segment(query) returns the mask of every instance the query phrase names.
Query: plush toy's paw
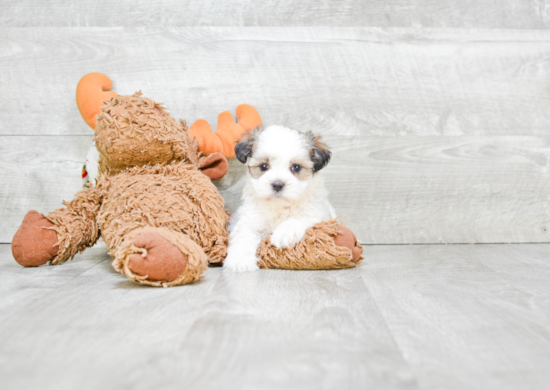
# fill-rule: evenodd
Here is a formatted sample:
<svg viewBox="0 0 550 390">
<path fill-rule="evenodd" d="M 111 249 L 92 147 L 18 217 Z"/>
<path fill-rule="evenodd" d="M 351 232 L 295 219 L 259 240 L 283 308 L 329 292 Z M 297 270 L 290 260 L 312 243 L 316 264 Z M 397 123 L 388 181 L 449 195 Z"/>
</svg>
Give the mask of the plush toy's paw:
<svg viewBox="0 0 550 390">
<path fill-rule="evenodd" d="M 278 249 L 287 248 L 301 241 L 305 234 L 306 230 L 303 226 L 295 223 L 290 223 L 282 222 L 274 231 L 270 239 L 273 246 L 274 246 Z"/>
<path fill-rule="evenodd" d="M 163 281 L 171 281 L 176 279 L 182 275 L 185 271 L 188 263 L 187 258 L 178 248 L 157 232 L 144 232 L 134 239 L 133 245 L 139 248 L 144 248 L 146 251 L 145 255 L 139 254 L 134 254 L 130 256 L 128 266 L 133 273 L 142 276 L 147 276 L 148 280 Z"/>
<path fill-rule="evenodd" d="M 230 248 L 227 256 L 224 261 L 223 266 L 224 270 L 228 270 L 234 272 L 250 272 L 259 270 L 259 266 L 257 264 L 259 260 L 254 253 L 250 253 L 250 251 L 242 251 L 237 248 Z"/>
<path fill-rule="evenodd" d="M 53 258 L 54 258 L 58 251 L 58 239 L 56 231 L 49 228 L 55 226 L 36 211 L 32 210 L 26 214 L 20 227 L 13 237 L 11 249 L 14 259 L 21 265 L 28 267 L 43 265 Z"/>
<path fill-rule="evenodd" d="M 348 228 L 341 225 L 337 225 L 338 233 L 334 239 L 336 245 L 340 247 L 346 247 L 352 251 L 352 257 L 351 261 L 355 263 L 360 259 L 363 251 L 361 247 L 358 245 L 356 237 L 354 233 Z"/>
</svg>

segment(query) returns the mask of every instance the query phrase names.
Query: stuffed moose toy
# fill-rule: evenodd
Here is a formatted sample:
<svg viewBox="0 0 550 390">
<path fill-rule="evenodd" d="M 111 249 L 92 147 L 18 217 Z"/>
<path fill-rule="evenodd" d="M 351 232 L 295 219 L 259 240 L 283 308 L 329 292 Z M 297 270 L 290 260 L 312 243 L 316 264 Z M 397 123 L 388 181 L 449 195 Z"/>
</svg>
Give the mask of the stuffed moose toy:
<svg viewBox="0 0 550 390">
<path fill-rule="evenodd" d="M 223 177 L 228 170 L 227 158 L 235 157 L 234 146 L 245 133 L 261 125 L 260 116 L 254 108 L 243 104 L 236 108 L 237 123 L 228 111 L 220 114 L 216 133 L 205 120 L 198 120 L 188 129 L 184 121 L 176 122 L 162 105 L 142 96 L 140 92 L 127 96 L 108 91 L 113 87 L 108 76 L 93 72 L 82 78 L 77 88 L 77 104 L 84 119 L 94 130 L 94 139 L 99 155 L 99 178 L 94 186 L 80 190 L 70 202 L 62 202 L 66 206 L 43 215 L 35 211 L 28 211 L 12 242 L 12 253 L 18 263 L 27 267 L 61 264 L 94 244 L 102 236 L 113 259 L 113 268 L 137 283 L 165 287 L 186 284 L 198 280 L 209 264 L 222 264 L 227 252 L 229 214 L 224 208 L 224 200 L 212 182 Z M 278 250 L 271 246 L 268 237 L 258 249 L 261 268 L 315 269 L 346 268 L 355 266 L 361 259 L 362 250 L 352 232 L 335 221 L 327 221 L 312 227 L 295 247 Z"/>
</svg>

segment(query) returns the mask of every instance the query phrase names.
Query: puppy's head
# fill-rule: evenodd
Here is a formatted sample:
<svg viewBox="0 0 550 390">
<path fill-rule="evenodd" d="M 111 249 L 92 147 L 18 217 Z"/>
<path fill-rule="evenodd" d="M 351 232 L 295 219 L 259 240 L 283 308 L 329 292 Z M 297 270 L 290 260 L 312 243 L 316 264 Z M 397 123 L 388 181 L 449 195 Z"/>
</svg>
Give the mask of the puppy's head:
<svg viewBox="0 0 550 390">
<path fill-rule="evenodd" d="M 331 154 L 326 145 L 320 141 L 320 137 L 314 135 L 310 132 L 304 133 L 281 126 L 271 126 L 263 130 L 256 130 L 245 135 L 236 146 L 235 150 L 238 160 L 247 165 L 251 184 L 256 196 L 268 200 L 275 200 L 292 202 L 301 199 L 311 183 L 314 175 L 328 164 Z"/>
</svg>

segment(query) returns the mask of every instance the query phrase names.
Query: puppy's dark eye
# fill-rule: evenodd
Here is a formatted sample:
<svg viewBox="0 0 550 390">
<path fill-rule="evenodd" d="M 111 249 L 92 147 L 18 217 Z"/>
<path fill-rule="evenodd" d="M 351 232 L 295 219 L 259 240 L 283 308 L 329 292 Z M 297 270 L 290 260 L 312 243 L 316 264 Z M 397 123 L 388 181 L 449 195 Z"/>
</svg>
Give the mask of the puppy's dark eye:
<svg viewBox="0 0 550 390">
<path fill-rule="evenodd" d="M 260 165 L 260 170 L 263 171 L 267 171 L 269 167 L 268 166 L 265 162 L 264 164 Z"/>
<path fill-rule="evenodd" d="M 296 164 L 295 164 L 291 167 L 291 171 L 296 173 L 300 171 L 302 167 L 300 165 Z"/>
</svg>

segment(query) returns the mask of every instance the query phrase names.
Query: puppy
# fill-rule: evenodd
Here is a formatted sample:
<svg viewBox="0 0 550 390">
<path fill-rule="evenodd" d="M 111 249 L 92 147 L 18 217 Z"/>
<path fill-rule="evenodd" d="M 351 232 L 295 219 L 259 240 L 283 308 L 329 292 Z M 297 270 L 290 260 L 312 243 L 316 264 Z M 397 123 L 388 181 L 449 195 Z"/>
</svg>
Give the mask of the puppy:
<svg viewBox="0 0 550 390">
<path fill-rule="evenodd" d="M 336 217 L 336 213 L 329 201 L 323 178 L 319 173 L 329 162 L 331 153 L 321 139 L 310 132 L 304 133 L 281 126 L 271 126 L 264 129 L 259 129 L 245 135 L 234 148 L 239 161 L 246 164 L 248 169 L 247 178 L 242 197 L 243 203 L 232 218 L 229 228 L 230 236 L 228 255 L 224 261 L 224 268 L 236 272 L 254 271 L 258 269 L 256 253 L 261 240 L 271 234 L 271 243 L 278 248 L 288 247 L 300 241 L 308 228 L 319 222 Z"/>
</svg>

